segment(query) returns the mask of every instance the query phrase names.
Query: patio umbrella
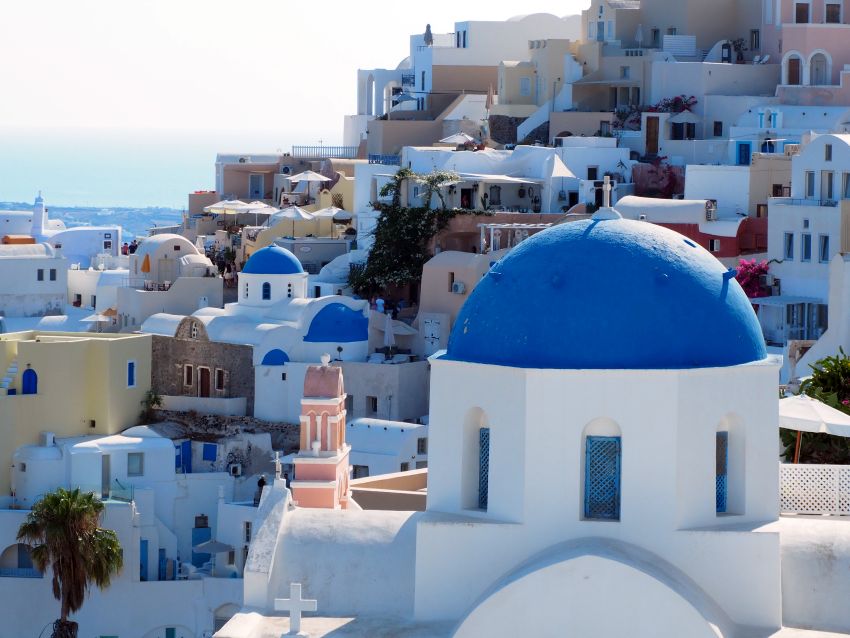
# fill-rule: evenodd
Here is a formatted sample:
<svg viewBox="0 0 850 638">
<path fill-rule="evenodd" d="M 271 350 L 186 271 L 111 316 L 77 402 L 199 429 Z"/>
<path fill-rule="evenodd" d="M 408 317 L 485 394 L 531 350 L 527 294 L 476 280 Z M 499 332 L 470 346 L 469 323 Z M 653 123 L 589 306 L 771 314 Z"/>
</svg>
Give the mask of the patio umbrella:
<svg viewBox="0 0 850 638">
<path fill-rule="evenodd" d="M 452 144 L 456 145 L 460 145 L 472 143 L 476 141 L 473 137 L 465 133 L 461 132 L 447 137 L 439 140 L 439 143 Z"/>
<path fill-rule="evenodd" d="M 307 186 L 307 193 L 308 201 L 310 196 L 309 185 L 314 182 L 325 182 L 332 181 L 331 179 L 311 170 L 308 170 L 288 178 L 293 183 L 305 182 Z"/>
<path fill-rule="evenodd" d="M 217 541 L 215 539 L 211 539 L 194 546 L 193 547 L 193 551 L 200 554 L 211 554 L 211 569 L 210 573 L 214 575 L 215 567 L 216 555 L 220 553 L 228 552 L 234 549 L 233 546 Z"/>
<path fill-rule="evenodd" d="M 217 213 L 231 213 L 242 212 L 249 209 L 249 205 L 240 200 L 223 200 L 209 206 L 204 207 L 204 212 Z"/>
<path fill-rule="evenodd" d="M 296 206 L 290 206 L 279 211 L 269 218 L 268 223 L 269 227 L 276 223 L 282 219 L 287 219 L 292 220 L 292 236 L 295 236 L 295 221 L 298 220 L 306 221 L 314 219 L 314 215 Z"/>
<path fill-rule="evenodd" d="M 276 208 L 257 200 L 247 204 L 246 212 L 253 212 L 255 216 L 255 225 L 258 225 L 258 214 L 260 213 L 270 215 L 277 213 L 279 209 Z"/>
<path fill-rule="evenodd" d="M 802 432 L 823 433 L 850 438 L 850 416 L 819 401 L 806 395 L 797 395 L 779 400 L 779 427 L 798 431 L 794 459 L 794 464 L 799 462 L 800 447 Z"/>
</svg>

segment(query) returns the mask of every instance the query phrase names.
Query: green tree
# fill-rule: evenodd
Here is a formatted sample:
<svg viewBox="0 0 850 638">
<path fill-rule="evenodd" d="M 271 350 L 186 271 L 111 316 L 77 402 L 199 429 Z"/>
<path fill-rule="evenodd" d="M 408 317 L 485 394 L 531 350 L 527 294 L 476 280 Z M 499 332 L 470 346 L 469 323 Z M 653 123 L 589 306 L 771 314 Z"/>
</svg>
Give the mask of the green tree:
<svg viewBox="0 0 850 638">
<path fill-rule="evenodd" d="M 839 353 L 822 359 L 811 365 L 812 375 L 801 383 L 800 392 L 816 399 L 844 413 L 850 414 L 850 359 L 840 347 Z M 803 463 L 850 464 L 850 441 L 846 438 L 821 433 L 806 433 L 802 436 L 800 458 Z M 786 446 L 786 458 L 792 458 L 797 432 L 789 430 L 781 430 L 782 443 Z"/>
<path fill-rule="evenodd" d="M 69 615 L 79 610 L 92 583 L 102 590 L 108 587 L 112 576 L 120 572 L 123 565 L 122 552 L 115 531 L 100 528 L 99 524 L 104 505 L 90 493 L 82 493 L 79 488 L 72 490 L 60 488 L 54 492 L 46 494 L 35 504 L 18 530 L 17 539 L 32 546 L 32 559 L 35 566 L 44 574 L 50 566 L 52 573 L 52 588 L 54 597 L 61 602 L 61 614 L 53 628 L 52 638 L 76 638 L 78 625 L 68 619 Z"/>
<path fill-rule="evenodd" d="M 379 214 L 374 234 L 374 242 L 365 265 L 352 266 L 349 275 L 349 283 L 354 291 L 361 296 L 367 296 L 392 286 L 402 287 L 419 285 L 424 264 L 430 259 L 429 245 L 432 239 L 447 226 L 452 218 L 459 214 L 488 214 L 480 211 L 463 211 L 448 208 L 441 188 L 459 180 L 459 175 L 450 171 L 435 171 L 422 176 L 407 168 L 402 168 L 382 188 L 379 195 L 383 198 L 391 198 L 389 203 L 373 202 L 372 206 Z M 412 207 L 402 205 L 402 193 L 404 184 L 409 181 L 415 181 L 423 187 L 423 205 Z M 433 205 L 435 196 L 439 205 Z"/>
</svg>

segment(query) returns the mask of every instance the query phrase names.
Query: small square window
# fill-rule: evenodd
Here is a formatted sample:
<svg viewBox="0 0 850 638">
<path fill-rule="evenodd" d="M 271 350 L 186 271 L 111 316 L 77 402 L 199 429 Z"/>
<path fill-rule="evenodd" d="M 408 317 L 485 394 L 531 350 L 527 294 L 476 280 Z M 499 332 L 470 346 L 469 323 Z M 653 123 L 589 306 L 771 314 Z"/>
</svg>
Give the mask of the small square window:
<svg viewBox="0 0 850 638">
<path fill-rule="evenodd" d="M 103 249 L 107 251 L 112 249 L 112 241 L 104 241 L 103 244 Z"/>
<path fill-rule="evenodd" d="M 144 475 L 144 453 L 136 452 L 132 452 L 127 454 L 127 477 L 140 477 Z"/>
<path fill-rule="evenodd" d="M 409 462 L 403 462 L 401 463 L 400 464 L 400 470 L 401 472 L 405 472 L 409 471 Z"/>
<path fill-rule="evenodd" d="M 44 281 L 44 269 L 38 269 L 37 272 L 37 281 Z"/>
<path fill-rule="evenodd" d="M 598 178 L 598 174 L 599 166 L 587 166 L 587 179 L 590 181 L 596 181 Z"/>
<path fill-rule="evenodd" d="M 174 245 L 173 248 L 174 251 L 179 251 L 181 250 L 181 246 L 178 244 L 179 245 Z"/>
<path fill-rule="evenodd" d="M 281 373 L 281 379 L 282 381 L 286 381 L 286 373 L 284 372 L 285 373 Z"/>
<path fill-rule="evenodd" d="M 803 227 L 804 229 L 808 229 L 810 224 L 810 220 L 808 219 L 803 219 Z"/>
<path fill-rule="evenodd" d="M 723 121 L 714 121 L 713 126 L 713 135 L 716 137 L 723 137 Z"/>
<path fill-rule="evenodd" d="M 50 281 L 56 281 L 57 277 L 57 270 L 55 269 L 50 269 L 49 273 L 49 277 Z"/>
</svg>

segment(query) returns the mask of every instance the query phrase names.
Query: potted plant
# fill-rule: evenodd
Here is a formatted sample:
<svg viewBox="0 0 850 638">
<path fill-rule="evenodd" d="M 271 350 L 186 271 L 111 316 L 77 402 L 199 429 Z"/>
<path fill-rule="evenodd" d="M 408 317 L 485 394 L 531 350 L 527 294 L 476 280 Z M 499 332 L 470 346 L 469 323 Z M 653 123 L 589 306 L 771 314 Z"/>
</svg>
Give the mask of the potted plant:
<svg viewBox="0 0 850 638">
<path fill-rule="evenodd" d="M 748 50 L 745 46 L 745 42 L 743 38 L 738 38 L 731 41 L 731 45 L 736 54 L 736 63 L 740 64 L 744 64 L 744 57 L 743 52 Z"/>
</svg>

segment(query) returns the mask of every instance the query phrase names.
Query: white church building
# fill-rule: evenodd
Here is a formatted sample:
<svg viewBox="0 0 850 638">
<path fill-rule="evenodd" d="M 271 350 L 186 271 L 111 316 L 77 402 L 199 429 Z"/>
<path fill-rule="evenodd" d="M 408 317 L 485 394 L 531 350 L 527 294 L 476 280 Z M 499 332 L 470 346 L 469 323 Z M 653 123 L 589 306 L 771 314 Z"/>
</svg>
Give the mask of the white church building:
<svg viewBox="0 0 850 638">
<path fill-rule="evenodd" d="M 525 241 L 492 267 L 462 308 L 445 351 L 432 356 L 427 509 L 420 513 L 292 508 L 290 494 L 279 480 L 264 505 L 245 575 L 245 609 L 215 635 L 219 638 L 252 638 L 286 632 L 292 625 L 275 609 L 308 608 L 317 600 L 319 617 L 304 620 L 309 635 L 364 635 L 391 628 L 400 636 L 623 636 L 668 637 L 815 636 L 783 625 L 850 631 L 850 620 L 841 621 L 842 597 L 849 587 L 850 542 L 836 541 L 834 525 L 778 518 L 777 359 L 767 356 L 756 316 L 733 274 L 704 249 L 671 230 L 626 218 L 604 207 L 592 219 L 553 227 Z M 830 564 L 805 561 L 806 543 L 827 543 L 835 554 Z M 815 581 L 832 583 L 836 591 L 817 605 L 810 604 Z M 292 600 L 292 584 L 301 584 L 304 604 Z"/>
</svg>

